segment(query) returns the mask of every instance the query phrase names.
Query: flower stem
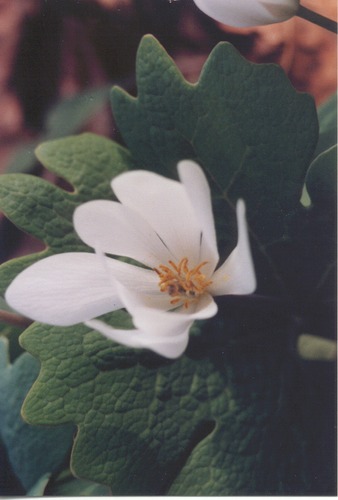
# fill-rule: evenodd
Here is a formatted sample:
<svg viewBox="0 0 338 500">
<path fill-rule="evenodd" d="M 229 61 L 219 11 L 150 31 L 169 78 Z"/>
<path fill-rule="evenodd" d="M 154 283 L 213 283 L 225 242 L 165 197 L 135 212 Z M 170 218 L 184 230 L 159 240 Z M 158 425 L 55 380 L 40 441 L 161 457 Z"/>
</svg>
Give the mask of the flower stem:
<svg viewBox="0 0 338 500">
<path fill-rule="evenodd" d="M 0 311 L 0 322 L 15 326 L 27 328 L 30 324 L 32 324 L 32 321 L 25 317 L 7 311 L 1 310 Z"/>
<path fill-rule="evenodd" d="M 337 34 L 337 23 L 333 20 L 319 14 L 301 5 L 300 5 L 296 15 L 312 23 L 322 27 L 327 30 Z"/>
</svg>

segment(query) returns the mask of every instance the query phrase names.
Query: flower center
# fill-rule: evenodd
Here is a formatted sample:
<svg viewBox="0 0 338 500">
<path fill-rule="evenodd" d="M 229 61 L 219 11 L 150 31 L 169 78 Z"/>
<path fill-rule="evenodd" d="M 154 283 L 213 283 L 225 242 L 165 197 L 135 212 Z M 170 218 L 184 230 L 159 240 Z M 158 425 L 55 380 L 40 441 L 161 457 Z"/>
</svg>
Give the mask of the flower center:
<svg viewBox="0 0 338 500">
<path fill-rule="evenodd" d="M 206 265 L 207 261 L 203 262 L 191 269 L 189 269 L 188 262 L 188 258 L 184 257 L 177 265 L 173 261 L 168 261 L 168 266 L 164 265 L 160 265 L 159 268 L 153 268 L 160 278 L 159 283 L 160 291 L 168 293 L 172 297 L 171 304 L 177 304 L 182 303 L 187 309 L 191 302 L 196 301 L 205 291 L 208 286 L 211 285 L 212 281 L 207 279 L 205 275 L 201 271 L 202 267 Z"/>
</svg>

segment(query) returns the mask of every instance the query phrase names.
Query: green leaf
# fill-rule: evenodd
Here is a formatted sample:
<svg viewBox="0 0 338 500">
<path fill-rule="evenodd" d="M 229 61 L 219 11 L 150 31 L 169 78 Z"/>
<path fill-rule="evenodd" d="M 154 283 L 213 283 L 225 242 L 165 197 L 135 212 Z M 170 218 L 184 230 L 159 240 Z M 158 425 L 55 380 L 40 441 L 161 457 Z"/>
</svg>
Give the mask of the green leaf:
<svg viewBox="0 0 338 500">
<path fill-rule="evenodd" d="M 309 360 L 322 361 L 337 361 L 337 343 L 331 340 L 316 336 L 307 334 L 301 334 L 298 340 L 297 347 L 300 356 L 305 359 Z"/>
<path fill-rule="evenodd" d="M 284 321 L 267 311 L 257 315 L 251 308 L 236 310 L 233 304 L 223 309 L 222 316 L 204 324 L 204 332 L 197 328 L 185 355 L 175 361 L 169 361 L 146 351 L 136 351 L 113 345 L 98 334 L 83 326 L 64 329 L 40 325 L 33 326 L 23 334 L 23 346 L 42 360 L 42 370 L 23 407 L 25 418 L 32 423 L 57 424 L 73 421 L 78 427 L 71 467 L 75 475 L 111 486 L 113 495 L 192 495 L 305 494 L 323 489 L 323 485 L 317 484 L 308 461 L 310 450 L 304 431 L 302 411 L 294 406 L 294 401 L 299 397 L 298 386 L 293 379 L 295 358 L 287 357 L 287 342 Z M 322 434 L 316 423 L 311 421 L 311 432 Z"/>
<path fill-rule="evenodd" d="M 45 473 L 56 470 L 64 460 L 71 446 L 74 429 L 72 425 L 58 427 L 51 429 L 32 427 L 23 422 L 20 413 L 21 406 L 29 389 L 39 373 L 39 362 L 27 353 L 20 355 L 12 365 L 8 363 L 8 344 L 5 338 L 0 337 L 0 431 L 2 440 L 6 447 L 9 459 L 13 469 L 26 490 L 30 489 Z"/>
<path fill-rule="evenodd" d="M 55 186 L 44 180 L 30 175 L 22 174 L 5 174 L 0 177 L 0 209 L 19 227 L 46 243 L 47 249 L 43 252 L 8 262 L 0 267 L 0 294 L 4 292 L 11 280 L 23 269 L 37 260 L 50 254 L 68 251 L 89 251 L 88 247 L 82 243 L 75 233 L 72 224 L 72 215 L 76 206 L 90 199 L 101 198 L 111 199 L 113 197 L 110 182 L 113 177 L 133 164 L 129 154 L 126 150 L 110 140 L 91 134 L 83 134 L 78 136 L 60 139 L 42 144 L 37 150 L 37 155 L 40 160 L 48 169 L 69 182 L 74 188 L 74 192 L 68 192 Z"/>
<path fill-rule="evenodd" d="M 334 211 L 337 197 L 337 146 L 336 144 L 317 156 L 310 166 L 306 178 L 306 187 L 311 200 L 314 204 L 326 207 L 330 210 Z"/>
<path fill-rule="evenodd" d="M 335 145 L 337 142 L 337 94 L 335 94 L 318 108 L 319 130 L 319 139 L 315 153 L 315 157 L 321 153 Z"/>
<path fill-rule="evenodd" d="M 196 159 L 208 173 L 213 195 L 217 234 L 221 260 L 227 257 L 236 243 L 234 208 L 237 200 L 243 198 L 247 207 L 247 215 L 258 280 L 258 294 L 290 294 L 289 284 L 279 269 L 279 261 L 271 247 L 290 239 L 290 220 L 303 209 L 300 200 L 307 169 L 312 158 L 318 136 L 318 124 L 316 111 L 312 97 L 295 91 L 281 68 L 274 65 L 259 65 L 248 62 L 228 43 L 221 43 L 213 50 L 204 66 L 198 84 L 187 83 L 159 43 L 151 36 L 145 36 L 138 50 L 136 69 L 138 88 L 138 98 L 132 97 L 119 88 L 113 88 L 112 103 L 114 115 L 124 140 L 140 166 L 174 176 L 177 161 L 183 158 Z"/>
<path fill-rule="evenodd" d="M 108 487 L 89 481 L 74 478 L 74 476 L 67 470 L 61 473 L 56 479 L 51 481 L 48 485 L 46 493 L 49 497 L 50 495 L 55 496 L 62 497 L 75 496 L 110 496 L 111 494 L 110 490 Z"/>
<path fill-rule="evenodd" d="M 290 247 L 288 253 L 279 256 L 278 260 L 284 268 L 284 278 L 289 284 L 293 299 L 302 304 L 301 308 L 308 309 L 307 313 L 310 333 L 316 335 L 334 335 L 335 328 L 329 327 L 327 332 L 323 326 L 328 323 L 324 316 L 330 317 L 329 323 L 332 324 L 332 318 L 336 294 L 336 217 L 337 177 L 337 147 L 334 146 L 317 156 L 310 166 L 306 178 L 306 186 L 311 202 L 309 207 L 298 212 L 289 223 L 291 237 L 289 243 Z M 330 313 L 322 313 L 324 305 L 323 300 L 331 302 Z M 318 325 L 317 321 L 313 321 L 313 316 L 323 315 L 322 324 Z"/>
<path fill-rule="evenodd" d="M 290 302 L 295 303 L 301 315 L 306 317 L 306 328 L 312 335 L 321 335 L 333 337 L 335 330 L 334 321 L 336 297 L 336 230 L 337 166 L 337 147 L 333 146 L 316 157 L 309 167 L 306 177 L 306 187 L 309 197 L 309 206 L 300 210 L 293 215 L 288 222 L 289 230 L 289 238 L 280 244 L 270 247 L 270 252 L 278 266 L 278 271 L 284 282 L 288 284 Z"/>
<path fill-rule="evenodd" d="M 45 490 L 51 476 L 51 473 L 46 473 L 36 482 L 32 488 L 28 491 L 27 496 L 40 496 L 38 497 L 44 496 Z"/>
<path fill-rule="evenodd" d="M 221 43 L 213 50 L 204 67 L 199 82 L 193 85 L 186 82 L 159 43 L 151 36 L 145 36 L 142 41 L 138 51 L 136 68 L 138 88 L 138 98 L 133 98 L 117 87 L 113 89 L 112 98 L 113 112 L 119 128 L 127 145 L 141 166 L 168 174 L 173 173 L 178 160 L 186 157 L 196 159 L 209 173 L 213 188 L 223 202 L 220 211 L 224 214 L 223 221 L 229 218 L 229 211 L 240 197 L 245 200 L 251 229 L 262 244 L 270 243 L 278 238 L 285 237 L 285 221 L 298 206 L 305 175 L 317 141 L 318 127 L 314 103 L 309 95 L 296 93 L 281 68 L 273 65 L 259 65 L 248 62 L 228 43 Z"/>
</svg>

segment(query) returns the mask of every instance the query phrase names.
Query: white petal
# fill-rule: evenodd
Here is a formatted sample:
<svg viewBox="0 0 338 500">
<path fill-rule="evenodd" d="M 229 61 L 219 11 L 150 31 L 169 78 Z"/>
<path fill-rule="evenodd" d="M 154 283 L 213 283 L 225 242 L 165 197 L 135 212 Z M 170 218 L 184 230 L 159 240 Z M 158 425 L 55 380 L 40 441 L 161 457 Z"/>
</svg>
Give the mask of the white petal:
<svg viewBox="0 0 338 500">
<path fill-rule="evenodd" d="M 157 282 L 153 280 L 153 275 L 151 278 L 152 281 L 147 288 L 142 288 L 136 284 L 134 286 L 132 280 L 129 284 L 124 277 L 117 275 L 114 271 L 117 281 L 115 283 L 116 289 L 120 298 L 128 312 L 134 317 L 137 311 L 150 308 L 162 311 L 168 311 L 177 310 L 178 305 L 171 303 L 172 297 L 167 293 L 161 292 Z M 182 313 L 170 312 L 170 317 L 177 315 L 180 317 L 184 313 L 185 316 L 195 319 L 199 319 L 212 316 L 217 313 L 217 307 L 212 298 L 209 294 L 205 294 L 197 301 L 197 308 L 194 302 L 186 309 L 182 307 Z"/>
<path fill-rule="evenodd" d="M 238 240 L 237 245 L 223 265 L 217 270 L 212 277 L 213 284 L 207 290 L 213 295 L 238 294 L 249 294 L 254 292 L 256 288 L 256 279 L 254 267 L 251 254 L 247 227 L 245 215 L 245 205 L 243 200 L 238 200 L 236 209 L 238 230 Z"/>
<path fill-rule="evenodd" d="M 173 258 L 172 254 L 168 250 L 151 226 L 137 213 L 133 210 L 116 202 L 104 200 L 94 200 L 79 206 L 74 213 L 74 226 L 81 239 L 90 246 L 103 252 L 126 257 L 132 258 L 150 267 L 154 267 Z"/>
<path fill-rule="evenodd" d="M 147 348 L 167 358 L 177 358 L 183 353 L 187 346 L 189 339 L 189 331 L 195 319 L 203 319 L 213 316 L 217 311 L 217 307 L 211 296 L 205 296 L 199 305 L 198 309 L 192 314 L 183 314 L 172 312 L 168 312 L 142 307 L 136 307 L 133 311 L 133 320 L 136 330 L 117 330 L 102 322 L 97 320 L 87 321 L 86 325 L 100 332 L 108 338 L 121 344 L 136 348 Z"/>
<path fill-rule="evenodd" d="M 18 275 L 7 289 L 5 296 L 6 300 L 11 307 L 29 318 L 45 323 L 60 326 L 66 326 L 78 323 L 123 307 L 105 269 L 97 255 L 86 253 L 65 253 L 48 257 L 32 265 Z"/>
<path fill-rule="evenodd" d="M 299 0 L 208 0 L 194 0 L 195 4 L 206 14 L 212 18 L 220 22 L 231 26 L 240 27 L 246 27 L 270 24 L 284 21 L 295 15 L 299 7 Z"/>
<path fill-rule="evenodd" d="M 164 294 L 164 300 L 168 301 L 166 306 L 159 308 L 148 307 L 143 294 L 139 294 L 134 290 L 128 289 L 117 284 L 118 291 L 126 309 L 131 314 L 135 327 L 141 330 L 146 336 L 150 343 L 158 341 L 159 337 L 168 338 L 173 336 L 180 335 L 185 331 L 190 328 L 192 322 L 197 319 L 204 319 L 213 316 L 217 313 L 217 306 L 210 294 L 203 295 L 199 300 L 196 306 L 193 304 L 187 308 L 182 307 L 173 311 L 168 310 L 177 307 L 170 304 L 171 296 Z"/>
<path fill-rule="evenodd" d="M 181 183 L 166 178 L 157 174 L 147 171 L 130 171 L 115 177 L 112 182 L 112 187 L 117 198 L 125 205 L 131 208 L 141 215 L 152 227 L 172 253 L 175 261 L 179 262 L 182 258 L 187 257 L 191 266 L 197 265 L 199 256 L 201 230 L 190 202 L 185 190 Z"/>
<path fill-rule="evenodd" d="M 212 209 L 211 196 L 209 185 L 203 171 L 198 164 L 190 160 L 179 161 L 178 168 L 179 176 L 183 184 L 192 205 L 194 209 L 202 231 L 200 262 L 206 261 L 209 263 L 203 268 L 203 272 L 208 276 L 213 272 L 219 259 L 214 220 Z"/>
<path fill-rule="evenodd" d="M 138 330 L 134 329 L 131 330 L 114 328 L 100 320 L 93 319 L 85 322 L 85 325 L 101 333 L 106 337 L 111 340 L 115 342 L 128 347 L 137 348 L 141 348 L 143 347 L 140 341 L 140 333 Z"/>
<path fill-rule="evenodd" d="M 165 338 L 173 337 L 177 335 L 181 335 L 192 322 L 197 319 L 205 319 L 214 316 L 217 312 L 217 306 L 212 297 L 207 293 L 199 302 L 193 313 L 187 309 L 181 308 L 179 312 L 173 311 L 168 312 L 139 306 L 128 310 L 132 315 L 134 325 L 142 331 L 147 333 L 148 337 L 154 341 L 160 337 Z"/>
<path fill-rule="evenodd" d="M 159 284 L 159 278 L 155 271 L 142 268 L 113 259 L 106 259 L 105 263 L 110 272 L 114 277 L 114 284 L 119 295 L 126 293 L 130 296 L 133 303 L 147 307 L 156 308 L 167 310 L 173 307 L 170 303 L 171 297 L 167 294 L 160 291 Z M 121 297 L 125 307 L 127 307 L 126 301 Z"/>
<path fill-rule="evenodd" d="M 104 263 L 108 271 L 114 278 L 116 280 L 124 286 L 138 292 L 138 293 L 161 294 L 158 283 L 160 282 L 157 274 L 154 270 L 147 269 L 131 264 L 112 258 L 108 258 L 103 255 Z"/>
<path fill-rule="evenodd" d="M 141 331 L 137 329 L 131 330 L 120 330 L 112 327 L 99 320 L 92 320 L 85 323 L 87 326 L 99 332 L 109 339 L 123 345 L 134 348 L 142 348 L 149 349 L 167 358 L 172 359 L 179 357 L 185 351 L 189 339 L 188 332 L 191 325 L 189 325 L 183 333 L 172 338 L 166 339 L 158 339 L 149 341 L 148 337 Z"/>
</svg>

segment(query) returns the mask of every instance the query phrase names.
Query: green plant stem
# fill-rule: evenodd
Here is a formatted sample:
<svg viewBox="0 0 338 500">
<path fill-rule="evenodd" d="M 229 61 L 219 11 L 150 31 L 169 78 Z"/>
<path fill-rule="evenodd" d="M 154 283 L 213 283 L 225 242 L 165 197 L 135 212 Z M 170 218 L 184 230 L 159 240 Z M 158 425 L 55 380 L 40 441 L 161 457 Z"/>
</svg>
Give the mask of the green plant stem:
<svg viewBox="0 0 338 500">
<path fill-rule="evenodd" d="M 25 317 L 7 311 L 1 310 L 0 311 L 0 322 L 3 323 L 9 324 L 15 326 L 24 327 L 24 328 L 29 326 L 32 322 L 31 320 Z"/>
<path fill-rule="evenodd" d="M 313 11 L 301 5 L 300 5 L 296 15 L 312 23 L 322 27 L 327 30 L 337 34 L 337 23 L 333 20 L 332 20 Z"/>
</svg>

